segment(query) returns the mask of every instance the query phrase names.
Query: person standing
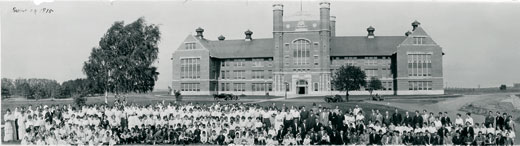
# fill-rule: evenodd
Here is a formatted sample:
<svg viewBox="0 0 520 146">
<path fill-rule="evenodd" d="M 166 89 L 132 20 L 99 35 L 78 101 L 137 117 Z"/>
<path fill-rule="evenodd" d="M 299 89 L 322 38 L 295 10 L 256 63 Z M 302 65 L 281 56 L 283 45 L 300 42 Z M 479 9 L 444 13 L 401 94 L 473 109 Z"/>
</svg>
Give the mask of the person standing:
<svg viewBox="0 0 520 146">
<path fill-rule="evenodd" d="M 498 129 L 502 130 L 504 125 L 505 120 L 504 117 L 501 116 L 500 112 L 497 111 L 496 113 L 497 115 L 495 118 L 495 124 L 497 131 Z"/>
<path fill-rule="evenodd" d="M 18 116 L 17 120 L 18 128 L 17 127 L 18 131 L 18 137 L 19 139 L 23 139 L 24 136 L 26 132 L 26 125 L 25 127 L 26 117 L 25 110 L 22 109 L 22 110 Z"/>
<path fill-rule="evenodd" d="M 495 120 L 494 122 L 495 117 L 493 116 L 492 111 L 489 111 L 488 114 L 485 119 L 485 126 L 487 127 L 491 125 L 489 124 L 494 124 Z"/>
<path fill-rule="evenodd" d="M 402 117 L 400 113 L 399 113 L 397 108 L 396 107 L 395 111 L 392 116 L 392 123 L 395 125 L 397 125 L 401 123 L 402 121 Z"/>
<path fill-rule="evenodd" d="M 13 114 L 12 114 L 10 109 L 8 109 L 7 108 L 6 113 L 3 118 L 5 122 L 4 127 L 4 137 L 3 141 L 6 142 L 8 142 L 14 140 L 15 135 L 14 128 L 15 130 L 14 123 L 14 119 Z"/>
</svg>

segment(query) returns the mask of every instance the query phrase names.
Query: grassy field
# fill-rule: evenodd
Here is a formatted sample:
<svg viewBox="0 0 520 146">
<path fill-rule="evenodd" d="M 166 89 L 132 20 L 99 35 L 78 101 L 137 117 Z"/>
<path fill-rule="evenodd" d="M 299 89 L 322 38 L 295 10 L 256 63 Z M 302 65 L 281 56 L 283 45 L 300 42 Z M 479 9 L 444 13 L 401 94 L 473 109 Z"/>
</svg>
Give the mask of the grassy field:
<svg viewBox="0 0 520 146">
<path fill-rule="evenodd" d="M 502 93 L 509 93 L 520 92 L 520 88 L 507 87 L 507 90 L 501 90 L 497 87 L 495 88 L 445 88 L 445 94 L 455 94 L 474 95 L 487 94 Z"/>
</svg>

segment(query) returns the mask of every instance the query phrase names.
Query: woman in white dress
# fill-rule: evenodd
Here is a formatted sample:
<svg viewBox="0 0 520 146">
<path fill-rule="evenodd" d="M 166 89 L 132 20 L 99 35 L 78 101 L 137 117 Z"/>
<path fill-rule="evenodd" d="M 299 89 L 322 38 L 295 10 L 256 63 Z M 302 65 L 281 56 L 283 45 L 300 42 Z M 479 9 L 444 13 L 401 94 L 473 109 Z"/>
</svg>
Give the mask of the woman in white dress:
<svg viewBox="0 0 520 146">
<path fill-rule="evenodd" d="M 25 127 L 26 119 L 26 115 L 24 110 L 23 109 L 18 117 L 18 136 L 21 140 L 23 138 L 26 132 L 26 125 Z"/>
<path fill-rule="evenodd" d="M 3 141 L 6 142 L 8 142 L 14 140 L 14 123 L 14 119 L 13 115 L 10 110 L 11 109 L 7 109 L 6 113 L 3 118 L 4 118 L 5 123 L 4 126 L 4 137 Z"/>
</svg>

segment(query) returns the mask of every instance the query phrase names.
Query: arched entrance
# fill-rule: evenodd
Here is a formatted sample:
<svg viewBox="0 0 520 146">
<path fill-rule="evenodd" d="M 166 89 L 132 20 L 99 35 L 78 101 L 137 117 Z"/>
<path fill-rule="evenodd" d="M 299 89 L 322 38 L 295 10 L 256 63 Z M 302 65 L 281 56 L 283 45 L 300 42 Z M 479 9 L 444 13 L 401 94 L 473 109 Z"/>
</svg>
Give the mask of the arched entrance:
<svg viewBox="0 0 520 146">
<path fill-rule="evenodd" d="M 297 93 L 298 94 L 307 94 L 308 88 L 308 82 L 305 80 L 298 80 L 296 85 Z"/>
</svg>

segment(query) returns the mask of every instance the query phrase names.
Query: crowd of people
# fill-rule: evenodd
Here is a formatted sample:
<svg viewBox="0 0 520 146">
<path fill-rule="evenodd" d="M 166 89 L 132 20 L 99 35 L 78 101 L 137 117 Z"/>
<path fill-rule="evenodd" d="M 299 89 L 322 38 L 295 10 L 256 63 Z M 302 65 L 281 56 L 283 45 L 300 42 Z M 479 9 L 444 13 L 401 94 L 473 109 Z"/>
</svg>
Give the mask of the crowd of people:
<svg viewBox="0 0 520 146">
<path fill-rule="evenodd" d="M 513 145 L 515 136 L 515 125 L 512 116 L 504 113 L 490 111 L 485 121 L 475 122 L 469 113 L 455 117 L 449 117 L 447 112 L 441 113 L 433 113 L 426 110 L 413 112 L 383 111 L 368 109 L 363 109 L 358 106 L 344 111 L 337 107 L 329 108 L 314 104 L 310 107 L 300 107 L 281 105 L 260 106 L 255 104 L 236 103 L 232 104 L 223 104 L 218 102 L 210 104 L 163 102 L 147 105 L 140 105 L 133 103 L 128 103 L 124 100 L 118 100 L 113 105 L 101 104 L 86 105 L 78 108 L 70 105 L 31 106 L 15 108 L 12 112 L 9 108 L 4 116 L 4 141 L 21 140 L 21 145 L 76 145 L 161 144 L 269 145 L 445 145 Z"/>
</svg>

